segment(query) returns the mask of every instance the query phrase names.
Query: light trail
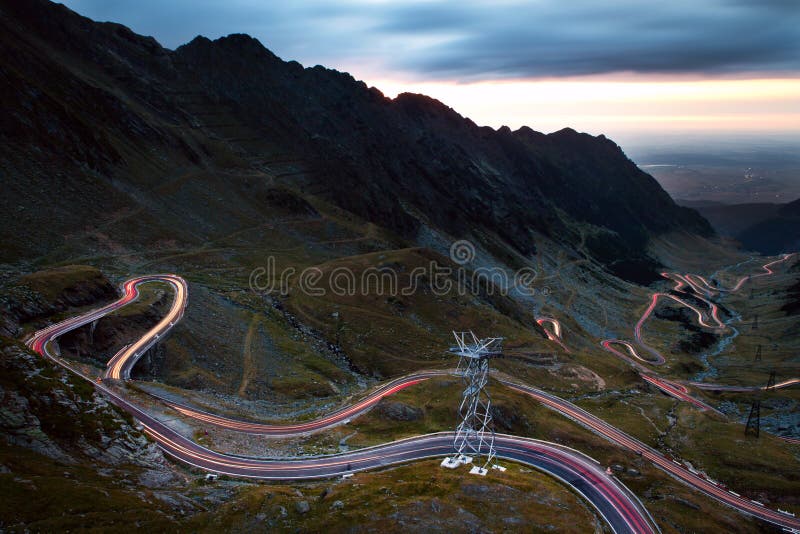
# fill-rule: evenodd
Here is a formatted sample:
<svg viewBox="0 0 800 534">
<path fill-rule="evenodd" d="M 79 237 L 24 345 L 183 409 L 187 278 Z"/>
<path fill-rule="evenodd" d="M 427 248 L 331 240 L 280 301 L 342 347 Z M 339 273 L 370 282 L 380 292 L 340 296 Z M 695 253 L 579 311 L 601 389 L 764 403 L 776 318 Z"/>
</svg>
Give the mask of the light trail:
<svg viewBox="0 0 800 534">
<path fill-rule="evenodd" d="M 617 339 L 608 339 L 601 342 L 603 348 L 627 362 L 637 369 L 643 379 L 676 399 L 687 402 L 702 410 L 722 414 L 710 405 L 690 395 L 687 388 L 680 384 L 656 377 L 654 372 L 640 362 L 658 365 L 665 363 L 664 357 L 657 351 L 643 342 L 641 330 L 645 322 L 653 312 L 660 296 L 670 298 L 694 311 L 700 324 L 705 327 L 712 328 L 705 320 L 705 314 L 695 307 L 673 295 L 661 292 L 652 293 L 649 305 L 634 328 L 634 334 L 638 343 L 656 357 L 655 361 L 643 359 L 630 342 Z M 690 274 L 682 275 L 675 273 L 660 273 L 664 278 L 673 279 L 676 283 L 672 290 L 687 293 L 683 288 L 690 287 L 698 294 L 693 296 L 706 303 L 719 329 L 727 326 L 718 318 L 718 305 L 697 295 L 704 293 L 709 296 L 714 292 L 737 292 L 744 283 L 754 278 L 768 276 L 775 274 L 772 267 L 791 258 L 795 253 L 782 255 L 780 259 L 767 263 L 761 267 L 765 272 L 740 278 L 736 285 L 730 290 L 711 285 L 703 276 Z M 701 390 L 741 392 L 778 389 L 800 384 L 800 379 L 792 378 L 769 387 L 761 386 L 731 386 L 694 382 L 688 384 Z M 777 436 L 790 443 L 800 443 L 800 440 L 783 436 Z M 627 348 L 628 354 L 621 352 L 612 346 L 616 344 Z"/>
<path fill-rule="evenodd" d="M 165 453 L 192 466 L 228 475 L 277 480 L 328 478 L 361 470 L 370 469 L 427 458 L 445 456 L 452 453 L 452 432 L 410 438 L 379 446 L 336 455 L 290 460 L 271 460 L 233 456 L 207 449 L 183 436 L 145 412 L 103 384 L 96 382 L 49 351 L 48 344 L 62 334 L 96 320 L 138 298 L 139 284 L 155 281 L 166 281 L 176 289 L 175 299 L 166 317 L 133 344 L 120 350 L 110 361 L 106 374 L 109 378 L 126 379 L 137 359 L 182 317 L 188 293 L 185 281 L 174 275 L 157 275 L 129 280 L 123 286 L 124 296 L 114 303 L 36 332 L 27 342 L 28 346 L 54 362 L 88 381 L 116 405 L 134 416 Z M 597 463 L 582 454 L 562 446 L 520 437 L 499 435 L 495 441 L 498 457 L 523 463 L 549 474 L 569 485 L 598 510 L 614 532 L 652 534 L 658 531 L 652 519 L 636 497 L 615 478 L 604 473 Z M 279 435 L 295 435 L 323 429 L 364 411 L 381 398 L 436 375 L 442 375 L 441 371 L 432 371 L 392 381 L 352 407 L 343 409 L 317 422 L 283 426 L 258 424 L 232 420 L 188 408 L 184 413 L 210 423 L 240 431 L 243 425 L 259 425 L 260 432 L 267 429 Z M 175 408 L 185 408 L 172 403 Z"/>
<path fill-rule="evenodd" d="M 421 436 L 343 454 L 298 460 L 269 460 L 232 456 L 209 450 L 184 437 L 129 402 L 103 384 L 96 383 L 49 352 L 48 343 L 67 331 L 89 323 L 126 304 L 138 296 L 137 284 L 159 280 L 175 283 L 176 297 L 168 317 L 178 320 L 182 315 L 188 293 L 184 281 L 172 274 L 129 280 L 124 286 L 126 295 L 115 303 L 39 331 L 27 342 L 31 348 L 89 381 L 117 405 L 141 421 L 146 431 L 167 454 L 196 467 L 230 475 L 274 479 L 326 478 L 360 470 L 452 453 L 452 433 Z M 649 515 L 634 496 L 615 479 L 598 473 L 601 469 L 574 451 L 568 454 L 556 445 L 544 442 L 537 449 L 528 438 L 503 436 L 497 440 L 498 456 L 531 465 L 565 481 L 597 508 L 615 532 L 654 532 Z M 800 520 L 750 501 L 694 473 L 646 445 L 566 400 L 529 386 L 500 378 L 500 382 L 513 390 L 528 395 L 612 442 L 641 456 L 684 483 L 740 511 L 782 527 L 800 529 Z M 404 377 L 391 382 L 355 405 L 325 417 L 316 422 L 282 426 L 232 420 L 188 408 L 190 413 L 208 416 L 203 421 L 221 426 L 232 425 L 235 431 L 242 425 L 254 424 L 274 429 L 281 435 L 306 433 L 331 426 L 365 410 L 382 397 L 443 373 L 433 371 Z M 162 321 L 138 341 L 117 353 L 113 375 L 125 378 L 136 359 L 173 325 L 175 321 Z M 605 340 L 609 343 L 623 343 L 639 360 L 631 344 L 618 340 Z M 679 394 L 687 391 L 681 386 L 664 382 Z"/>
<path fill-rule="evenodd" d="M 785 528 L 800 529 L 800 520 L 764 506 L 754 504 L 751 500 L 734 493 L 724 487 L 688 470 L 685 466 L 667 458 L 659 452 L 566 400 L 527 385 L 520 384 L 510 380 L 501 380 L 501 383 L 519 392 L 530 395 L 546 406 L 566 416 L 599 435 L 620 446 L 642 456 L 653 464 L 687 485 L 740 511 Z"/>
<path fill-rule="evenodd" d="M 649 383 L 654 385 L 669 395 L 680 400 L 685 401 L 704 411 L 711 411 L 719 413 L 715 408 L 693 397 L 689 394 L 688 390 L 684 385 L 676 383 L 660 378 L 644 374 L 639 375 Z"/>
<path fill-rule="evenodd" d="M 285 437 L 321 431 L 346 422 L 368 410 L 384 398 L 432 377 L 449 375 L 445 372 L 432 371 L 416 374 L 412 379 L 400 378 L 383 385 L 360 401 L 317 420 L 305 423 L 280 425 L 246 421 L 224 417 L 184 405 L 175 402 L 156 395 L 150 395 L 160 399 L 163 403 L 187 417 L 223 428 L 245 433 L 264 435 L 275 437 Z"/>
<path fill-rule="evenodd" d="M 175 292 L 172 306 L 163 319 L 137 341 L 117 353 L 108 363 L 105 377 L 113 379 L 128 379 L 132 368 L 141 356 L 166 333 L 182 318 L 188 297 L 188 288 L 186 282 L 180 277 L 172 275 L 158 276 L 157 280 L 169 283 L 173 288 Z M 117 304 L 121 307 L 138 297 L 138 285 L 152 281 L 153 277 L 143 277 L 128 281 L 124 284 L 125 296 Z"/>
<path fill-rule="evenodd" d="M 658 361 L 654 362 L 643 358 L 639 355 L 635 348 L 631 343 L 624 340 L 616 339 L 608 339 L 601 342 L 601 346 L 605 349 L 631 364 L 633 366 L 642 371 L 649 372 L 651 371 L 649 369 L 638 362 L 636 360 L 647 363 L 659 363 Z M 611 347 L 616 344 L 623 346 L 634 359 L 632 359 L 627 355 Z"/>
<path fill-rule="evenodd" d="M 536 318 L 536 321 L 543 329 L 548 339 L 556 343 L 567 353 L 571 353 L 568 347 L 563 343 L 562 327 L 559 321 L 552 317 L 543 316 Z M 548 324 L 550 328 L 544 326 Z"/>
<path fill-rule="evenodd" d="M 642 336 L 642 329 L 645 323 L 651 316 L 660 298 L 669 298 L 693 311 L 697 316 L 699 324 L 704 327 L 722 330 L 728 327 L 719 317 L 719 307 L 714 303 L 699 295 L 703 293 L 720 292 L 737 292 L 747 280 L 774 274 L 772 267 L 791 258 L 795 253 L 781 255 L 780 259 L 764 264 L 761 268 L 766 272 L 742 277 L 733 288 L 729 290 L 711 286 L 703 276 L 689 274 L 685 275 L 674 273 L 661 273 L 661 276 L 676 282 L 673 291 L 686 293 L 685 287 L 691 287 L 696 294 L 692 296 L 705 303 L 709 310 L 708 314 L 686 301 L 670 293 L 658 292 L 651 294 L 650 303 L 634 327 L 634 335 L 636 342 L 655 357 L 655 361 L 647 362 L 656 365 L 662 365 L 666 360 L 658 351 L 644 343 Z M 606 340 L 602 342 L 604 347 L 620 357 L 620 351 L 611 350 L 606 342 L 615 343 L 626 343 L 619 340 Z M 709 316 L 717 325 L 713 326 L 706 321 Z M 631 349 L 631 352 L 639 359 L 646 362 Z M 701 289 L 700 284 L 705 285 L 706 289 Z"/>
<path fill-rule="evenodd" d="M 692 386 L 701 389 L 712 391 L 749 392 L 763 390 L 774 390 L 781 389 L 797 385 L 800 385 L 800 378 L 791 378 L 768 387 L 766 386 L 746 386 L 724 385 L 699 382 L 688 382 Z"/>
</svg>

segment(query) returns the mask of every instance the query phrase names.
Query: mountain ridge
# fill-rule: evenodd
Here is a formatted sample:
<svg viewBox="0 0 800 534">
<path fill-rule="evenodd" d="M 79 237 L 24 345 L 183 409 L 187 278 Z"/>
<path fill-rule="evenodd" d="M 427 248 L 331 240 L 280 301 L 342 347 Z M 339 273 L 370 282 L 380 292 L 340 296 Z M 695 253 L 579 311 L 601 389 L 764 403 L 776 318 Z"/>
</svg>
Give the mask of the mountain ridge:
<svg viewBox="0 0 800 534">
<path fill-rule="evenodd" d="M 412 242 L 422 227 L 431 225 L 453 236 L 472 234 L 480 241 L 502 240 L 523 255 L 534 254 L 539 233 L 574 247 L 588 230 L 587 250 L 613 271 L 618 261 L 646 259 L 646 245 L 651 235 L 674 230 L 710 235 L 713 230 L 697 213 L 678 207 L 652 178 L 638 169 L 612 141 L 567 129 L 544 135 L 526 127 L 516 130 L 481 127 L 435 99 L 408 93 L 390 99 L 346 73 L 281 60 L 252 37 L 237 33 L 213 41 L 200 36 L 172 51 L 116 23 L 97 23 L 41 0 L 24 4 L 3 2 L 4 24 L 19 41 L 4 40 L 3 49 L 13 56 L 33 56 L 33 61 L 17 63 L 9 92 L 9 117 L 0 128 L 0 135 L 38 161 L 68 159 L 101 195 L 117 200 L 121 209 L 130 204 L 125 197 L 159 185 L 139 167 L 164 171 L 164 159 L 171 167 L 226 168 L 214 157 L 220 149 L 235 168 L 263 171 L 271 182 L 321 197 Z M 65 116 L 54 132 L 30 131 L 28 107 Z M 43 87 L 56 76 L 64 92 L 47 101 L 28 102 L 19 93 L 54 92 Z M 55 134 L 67 134 L 65 141 L 30 155 L 30 149 Z M 195 230 L 169 223 L 171 234 L 179 239 Z M 276 153 L 288 164 L 271 165 Z M 115 175 L 114 181 L 96 180 L 97 175 Z M 12 196 L 13 205 L 27 207 L 26 202 Z M 60 60 L 57 67 L 47 60 L 52 53 Z M 100 128 L 92 128 L 89 118 L 99 121 Z M 253 162 L 265 156 L 271 164 Z"/>
</svg>

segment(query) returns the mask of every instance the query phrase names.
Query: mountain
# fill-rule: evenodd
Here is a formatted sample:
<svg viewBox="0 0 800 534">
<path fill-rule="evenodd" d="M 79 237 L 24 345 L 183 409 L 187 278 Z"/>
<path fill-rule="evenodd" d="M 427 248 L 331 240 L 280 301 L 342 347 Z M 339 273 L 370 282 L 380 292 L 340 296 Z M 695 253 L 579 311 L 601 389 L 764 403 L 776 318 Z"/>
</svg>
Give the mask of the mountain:
<svg viewBox="0 0 800 534">
<path fill-rule="evenodd" d="M 635 285 L 659 280 L 659 261 L 671 266 L 707 247 L 708 223 L 693 210 L 677 206 L 652 177 L 638 169 L 612 141 L 566 129 L 547 135 L 532 130 L 480 127 L 434 99 L 409 93 L 390 99 L 344 73 L 282 61 L 250 36 L 233 35 L 213 41 L 199 37 L 173 51 L 118 24 L 94 22 L 47 0 L 0 1 L 0 89 L 5 113 L 0 114 L 0 169 L 5 191 L 0 197 L 0 289 L 29 284 L 30 276 L 47 278 L 88 276 L 82 267 L 96 268 L 116 284 L 135 274 L 175 272 L 189 280 L 191 299 L 181 325 L 161 344 L 144 372 L 179 388 L 217 392 L 235 401 L 269 401 L 270 406 L 330 399 L 373 378 L 395 376 L 441 361 L 441 345 L 453 328 L 488 328 L 527 354 L 551 349 L 533 317 L 544 309 L 563 318 L 590 349 L 593 340 L 625 325 L 623 303 L 637 292 Z M 311 268 L 329 278 L 341 269 L 362 276 L 372 268 L 391 269 L 410 284 L 410 273 L 435 265 L 458 267 L 448 257 L 452 242 L 468 239 L 476 253 L 468 268 L 489 267 L 513 274 L 523 267 L 536 273 L 532 295 L 503 295 L 479 283 L 463 294 L 438 295 L 427 285 L 410 295 L 308 295 L 294 278 L 276 293 L 251 291 L 254 274 L 271 263 L 284 273 Z M 131 333 L 109 318 L 93 337 L 82 331 L 64 342 L 70 356 L 104 355 Z M 5 332 L 40 328 L 48 315 L 4 306 L 16 319 L 0 321 Z M 669 235 L 668 254 L 657 256 Z M 141 323 L 159 312 L 141 314 Z"/>
<path fill-rule="evenodd" d="M 416 243 L 431 230 L 457 237 L 469 235 L 487 247 L 525 256 L 535 254 L 542 236 L 574 249 L 583 242 L 584 252 L 623 276 L 629 263 L 651 265 L 645 249 L 651 236 L 678 230 L 710 236 L 712 229 L 695 211 L 677 206 L 652 177 L 639 170 L 612 141 L 566 129 L 546 136 L 533 130 L 480 127 L 438 101 L 421 95 L 403 94 L 392 100 L 344 73 L 282 61 L 251 37 L 236 34 L 213 41 L 200 37 L 172 52 L 118 24 L 94 22 L 44 0 L 2 2 L 3 115 L 0 121 L 0 169 L 8 186 L 0 205 L 9 220 L 0 230 L 4 244 L 1 261 L 27 260 L 70 246 L 69 255 L 93 253 L 103 243 L 139 250 L 153 241 L 197 245 L 255 220 L 274 203 L 274 188 L 289 189 L 292 195 L 317 197 L 384 229 L 406 242 Z M 158 194 L 180 185 L 192 190 L 168 203 Z M 115 221 L 135 213 L 133 224 L 117 225 Z M 652 275 L 626 275 L 646 282 Z"/>
<path fill-rule="evenodd" d="M 735 237 L 746 229 L 776 215 L 784 204 L 766 203 L 725 204 L 721 203 L 692 206 L 678 202 L 682 205 L 695 208 L 710 223 L 717 233 L 724 236 Z"/>
<path fill-rule="evenodd" d="M 742 229 L 736 236 L 744 248 L 766 254 L 776 254 L 784 252 L 792 252 L 800 249 L 800 199 L 781 206 L 775 210 L 774 214 Z"/>
<path fill-rule="evenodd" d="M 763 203 L 729 204 L 711 203 L 700 201 L 676 201 L 682 205 L 693 207 L 710 223 L 716 232 L 723 236 L 732 237 L 739 241 L 744 248 L 767 255 L 771 255 L 798 250 L 800 244 L 800 199 L 787 204 Z"/>
<path fill-rule="evenodd" d="M 724 204 L 726 203 L 710 200 L 700 200 L 682 199 L 676 197 L 674 200 L 678 205 L 690 208 L 697 209 L 707 207 L 720 206 L 724 206 L 728 204 Z"/>
</svg>

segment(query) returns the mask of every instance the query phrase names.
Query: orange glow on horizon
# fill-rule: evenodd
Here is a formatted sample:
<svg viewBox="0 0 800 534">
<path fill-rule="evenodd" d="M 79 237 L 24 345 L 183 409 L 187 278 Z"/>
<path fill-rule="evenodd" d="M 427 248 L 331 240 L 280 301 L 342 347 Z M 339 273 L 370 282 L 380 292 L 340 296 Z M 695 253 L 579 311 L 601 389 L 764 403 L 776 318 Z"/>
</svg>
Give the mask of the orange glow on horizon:
<svg viewBox="0 0 800 534">
<path fill-rule="evenodd" d="M 469 83 L 439 82 L 408 82 L 385 79 L 370 82 L 391 98 L 402 92 L 423 93 L 438 99 L 478 124 L 496 127 L 506 125 L 514 129 L 526 125 L 540 131 L 551 132 L 567 126 L 594 134 L 641 133 L 658 133 L 692 131 L 753 133 L 762 132 L 786 133 L 800 131 L 800 78 L 681 80 L 648 79 L 642 76 L 621 78 L 595 77 L 536 80 L 510 80 Z"/>
</svg>

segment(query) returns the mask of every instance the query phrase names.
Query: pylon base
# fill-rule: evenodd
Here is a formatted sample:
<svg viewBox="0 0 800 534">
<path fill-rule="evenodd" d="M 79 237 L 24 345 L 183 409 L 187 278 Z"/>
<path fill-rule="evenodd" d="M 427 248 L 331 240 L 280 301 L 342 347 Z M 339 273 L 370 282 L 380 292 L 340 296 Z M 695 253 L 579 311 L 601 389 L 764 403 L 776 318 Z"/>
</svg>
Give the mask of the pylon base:
<svg viewBox="0 0 800 534">
<path fill-rule="evenodd" d="M 469 470 L 470 474 L 480 475 L 481 476 L 485 476 L 488 472 L 488 470 L 475 465 Z"/>
</svg>

